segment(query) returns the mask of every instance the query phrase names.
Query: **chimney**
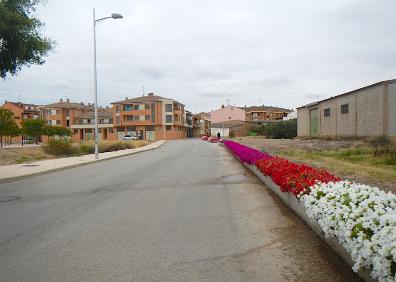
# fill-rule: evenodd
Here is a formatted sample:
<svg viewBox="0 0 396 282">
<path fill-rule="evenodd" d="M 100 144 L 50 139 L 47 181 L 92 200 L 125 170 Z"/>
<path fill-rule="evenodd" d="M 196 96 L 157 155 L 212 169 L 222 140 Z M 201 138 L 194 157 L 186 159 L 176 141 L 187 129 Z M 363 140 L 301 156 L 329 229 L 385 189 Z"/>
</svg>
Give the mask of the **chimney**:
<svg viewBox="0 0 396 282">
<path fill-rule="evenodd" d="M 148 96 L 154 96 L 154 93 L 150 92 L 152 93 L 148 93 Z"/>
<path fill-rule="evenodd" d="M 69 103 L 69 98 L 67 98 L 67 103 Z"/>
<path fill-rule="evenodd" d="M 63 99 L 60 99 L 59 102 L 63 102 Z"/>
<path fill-rule="evenodd" d="M 84 105 L 84 103 L 82 102 L 79 103 L 82 105 Z"/>
<path fill-rule="evenodd" d="M 222 104 L 221 108 L 225 108 L 224 104 Z"/>
<path fill-rule="evenodd" d="M 125 100 L 128 100 L 128 97 L 125 97 Z"/>
</svg>

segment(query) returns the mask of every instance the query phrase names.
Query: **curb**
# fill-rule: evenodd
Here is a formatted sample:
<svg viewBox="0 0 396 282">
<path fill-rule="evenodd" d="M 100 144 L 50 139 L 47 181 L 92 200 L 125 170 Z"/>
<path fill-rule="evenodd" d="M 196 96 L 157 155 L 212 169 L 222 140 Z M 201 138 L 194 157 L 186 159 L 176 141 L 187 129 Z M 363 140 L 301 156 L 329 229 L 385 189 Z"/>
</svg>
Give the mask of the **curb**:
<svg viewBox="0 0 396 282">
<path fill-rule="evenodd" d="M 295 196 L 291 193 L 281 191 L 279 186 L 273 182 L 271 178 L 262 174 L 254 165 L 249 165 L 244 163 L 240 161 L 240 159 L 227 149 L 237 160 L 257 177 L 267 187 L 282 200 L 282 202 L 303 220 L 318 236 L 330 246 L 335 253 L 337 253 L 352 269 L 353 263 L 350 254 L 346 251 L 344 247 L 338 243 L 337 239 L 332 237 L 326 238 L 323 231 L 317 222 L 312 220 L 306 213 L 305 209 Z M 362 279 L 367 282 L 374 282 L 378 280 L 372 278 L 369 271 L 365 269 L 359 270 L 356 274 Z"/>
<path fill-rule="evenodd" d="M 13 177 L 5 178 L 0 179 L 0 185 L 13 182 L 20 180 L 26 179 L 32 177 L 46 174 L 63 170 L 65 170 L 77 167 L 96 163 L 104 161 L 113 159 L 127 156 L 157 149 L 163 145 L 167 142 L 167 140 L 163 140 L 166 141 L 156 147 L 143 150 L 135 152 L 131 152 L 123 155 L 119 155 L 110 157 L 104 159 L 100 159 L 82 163 L 75 164 L 63 167 L 55 168 L 44 171 Z"/>
</svg>

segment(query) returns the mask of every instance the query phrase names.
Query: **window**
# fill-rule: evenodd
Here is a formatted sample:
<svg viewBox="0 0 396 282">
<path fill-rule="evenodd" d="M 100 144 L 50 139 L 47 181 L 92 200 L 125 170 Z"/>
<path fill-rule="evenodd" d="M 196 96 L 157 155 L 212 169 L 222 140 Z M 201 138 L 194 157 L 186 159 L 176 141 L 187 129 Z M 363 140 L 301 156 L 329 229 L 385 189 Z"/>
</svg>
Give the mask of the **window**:
<svg viewBox="0 0 396 282">
<path fill-rule="evenodd" d="M 116 113 L 120 113 L 119 112 L 120 107 L 118 106 L 116 106 Z"/>
<path fill-rule="evenodd" d="M 152 124 L 153 123 L 155 122 L 155 114 L 152 114 L 151 117 Z"/>
<path fill-rule="evenodd" d="M 348 114 L 349 112 L 349 104 L 345 104 L 341 105 L 341 114 Z"/>
<path fill-rule="evenodd" d="M 146 126 L 145 129 L 147 131 L 155 131 L 155 126 Z"/>
<path fill-rule="evenodd" d="M 127 131 L 136 131 L 136 126 L 128 126 L 127 129 Z"/>
<path fill-rule="evenodd" d="M 330 112 L 331 112 L 330 108 L 325 108 L 324 111 L 324 117 L 330 117 Z"/>
<path fill-rule="evenodd" d="M 78 129 L 75 129 L 73 130 L 74 134 L 78 134 Z"/>
<path fill-rule="evenodd" d="M 166 123 L 172 123 L 172 115 L 166 115 Z"/>
<path fill-rule="evenodd" d="M 47 125 L 51 125 L 52 123 L 52 121 L 51 120 L 47 120 Z"/>
<path fill-rule="evenodd" d="M 150 109 L 150 104 L 145 104 L 145 109 Z"/>
<path fill-rule="evenodd" d="M 66 120 L 66 127 L 69 127 L 70 125 L 70 120 Z"/>
<path fill-rule="evenodd" d="M 145 104 L 140 104 L 139 106 L 139 110 L 144 110 L 145 108 Z"/>
<path fill-rule="evenodd" d="M 118 116 L 116 116 L 116 123 L 119 124 L 120 124 L 120 117 Z"/>
<path fill-rule="evenodd" d="M 146 121 L 150 120 L 150 115 L 145 115 L 145 119 Z"/>
<path fill-rule="evenodd" d="M 168 112 L 172 112 L 172 104 L 165 104 L 165 111 Z"/>
<path fill-rule="evenodd" d="M 140 121 L 144 121 L 145 120 L 145 116 L 144 115 L 140 115 L 140 117 L 139 115 Z"/>
<path fill-rule="evenodd" d="M 133 106 L 131 105 L 124 105 L 124 111 L 132 111 L 133 110 Z"/>
<path fill-rule="evenodd" d="M 68 118 L 69 114 L 69 109 L 66 109 L 65 112 L 65 114 Z"/>
<path fill-rule="evenodd" d="M 56 120 L 56 124 L 58 125 L 62 123 L 61 122 L 60 120 Z"/>
<path fill-rule="evenodd" d="M 134 120 L 134 116 L 133 115 L 129 115 L 125 117 L 128 118 L 125 120 L 129 121 L 133 121 Z"/>
<path fill-rule="evenodd" d="M 134 105 L 134 110 L 139 110 L 139 105 Z"/>
<path fill-rule="evenodd" d="M 171 125 L 166 125 L 166 129 L 167 131 L 171 131 Z"/>
<path fill-rule="evenodd" d="M 139 121 L 140 117 L 138 116 L 134 116 L 134 121 Z"/>
</svg>

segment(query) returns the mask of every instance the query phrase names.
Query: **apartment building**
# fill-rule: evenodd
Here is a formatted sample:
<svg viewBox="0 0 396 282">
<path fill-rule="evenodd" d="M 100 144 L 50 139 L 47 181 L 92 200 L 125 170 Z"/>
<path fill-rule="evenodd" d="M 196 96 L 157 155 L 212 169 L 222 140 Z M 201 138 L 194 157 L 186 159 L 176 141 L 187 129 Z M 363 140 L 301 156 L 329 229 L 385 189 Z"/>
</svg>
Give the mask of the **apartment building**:
<svg viewBox="0 0 396 282">
<path fill-rule="evenodd" d="M 298 136 L 315 138 L 319 137 L 326 138 L 355 138 L 385 135 L 390 137 L 396 140 L 396 79 L 383 81 L 341 94 L 297 108 L 297 120 Z"/>
<path fill-rule="evenodd" d="M 128 99 L 112 103 L 113 121 L 118 139 L 120 140 L 125 135 L 130 135 L 135 136 L 140 139 L 153 140 L 158 140 L 163 139 L 168 140 L 185 138 L 187 134 L 186 117 L 184 105 L 175 100 L 159 96 L 149 93 L 148 95 L 136 98 Z"/>
<path fill-rule="evenodd" d="M 210 114 L 202 112 L 201 113 L 195 114 L 192 116 L 193 124 L 192 136 L 195 137 L 207 136 L 210 135 L 211 122 L 210 121 Z"/>
<path fill-rule="evenodd" d="M 69 101 L 69 99 L 66 100 L 60 99 L 59 102 L 42 106 L 40 106 L 41 113 L 41 117 L 45 120 L 47 125 L 59 126 L 67 128 L 71 128 L 74 119 L 78 116 L 88 111 L 93 111 L 94 107 L 90 104 L 86 105 L 83 103 L 74 103 Z"/>
<path fill-rule="evenodd" d="M 288 115 L 291 111 L 292 110 L 282 108 L 269 106 L 266 106 L 262 105 L 264 106 L 259 106 L 241 107 L 245 112 L 245 119 L 247 122 L 256 123 L 261 124 L 259 123 L 276 120 L 281 120 Z"/>
<path fill-rule="evenodd" d="M 40 113 L 39 106 L 33 104 L 29 104 L 18 102 L 5 101 L 5 103 L 0 107 L 10 111 L 13 113 L 15 120 L 19 128 L 20 127 L 21 128 L 24 120 L 33 119 L 39 119 L 40 115 Z M 18 136 L 13 138 L 13 141 L 17 142 L 21 142 L 22 136 Z"/>
<path fill-rule="evenodd" d="M 193 115 L 190 111 L 186 111 L 186 122 L 187 132 L 187 136 L 185 137 L 189 138 L 192 138 L 193 136 Z"/>
<path fill-rule="evenodd" d="M 94 110 L 89 110 L 79 114 L 75 116 L 72 123 L 70 127 L 72 130 L 72 140 L 76 142 L 83 141 L 90 141 L 94 140 L 95 120 Z M 113 123 L 113 114 L 111 108 L 98 108 L 98 140 L 117 140 L 117 135 Z"/>
<path fill-rule="evenodd" d="M 39 106 L 32 104 L 28 104 L 19 102 L 15 102 L 5 101 L 5 103 L 0 107 L 10 111 L 13 113 L 15 120 L 18 126 L 21 127 L 24 120 L 31 119 L 37 119 L 40 117 L 40 113 Z"/>
</svg>

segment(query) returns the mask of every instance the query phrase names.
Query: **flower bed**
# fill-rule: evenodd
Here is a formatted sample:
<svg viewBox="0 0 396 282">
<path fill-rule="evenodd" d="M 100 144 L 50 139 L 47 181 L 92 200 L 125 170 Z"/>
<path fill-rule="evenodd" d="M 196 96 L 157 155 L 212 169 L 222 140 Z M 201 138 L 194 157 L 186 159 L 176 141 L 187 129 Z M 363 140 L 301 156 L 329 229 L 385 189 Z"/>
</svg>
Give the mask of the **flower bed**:
<svg viewBox="0 0 396 282">
<path fill-rule="evenodd" d="M 324 170 L 317 169 L 303 164 L 297 164 L 280 157 L 273 157 L 268 154 L 232 141 L 225 140 L 224 145 L 243 162 L 257 167 L 256 174 L 262 174 L 270 177 L 274 183 L 278 185 L 281 191 L 291 193 L 298 197 L 296 204 L 302 206 L 309 218 L 313 219 L 319 225 L 326 237 L 336 239 L 350 256 L 353 262 L 353 270 L 356 272 L 363 268 L 371 271 L 371 277 L 380 281 L 396 281 L 396 196 L 391 193 L 386 193 L 375 187 L 343 181 Z"/>
<path fill-rule="evenodd" d="M 320 183 L 315 184 L 313 188 L 309 194 L 300 194 L 300 201 L 304 206 L 309 217 L 317 221 L 327 237 L 336 237 L 341 245 L 346 249 L 351 256 L 354 263 L 353 270 L 357 271 L 362 267 L 368 269 L 372 269 L 371 276 L 380 281 L 394 281 L 396 272 L 396 196 L 390 193 L 386 193 L 375 187 L 343 181 L 338 182 Z"/>
<path fill-rule="evenodd" d="M 254 164 L 257 162 L 256 161 L 264 159 L 265 160 L 270 159 L 273 157 L 267 153 L 254 149 L 236 142 L 228 140 L 224 140 L 223 143 L 229 150 L 243 162 L 249 164 Z"/>
<path fill-rule="evenodd" d="M 304 164 L 296 164 L 284 158 L 278 157 L 274 157 L 271 159 L 261 159 L 256 162 L 256 167 L 264 174 L 271 177 L 274 182 L 275 183 L 280 186 L 283 192 L 290 192 L 296 195 L 302 192 L 309 193 L 310 187 L 319 181 L 325 183 L 332 181 L 340 181 L 340 179 L 332 175 L 328 172 L 324 170 L 319 170 Z"/>
</svg>

